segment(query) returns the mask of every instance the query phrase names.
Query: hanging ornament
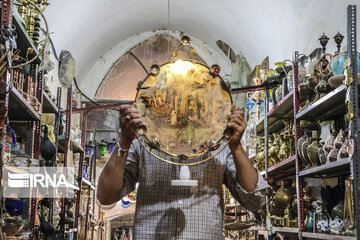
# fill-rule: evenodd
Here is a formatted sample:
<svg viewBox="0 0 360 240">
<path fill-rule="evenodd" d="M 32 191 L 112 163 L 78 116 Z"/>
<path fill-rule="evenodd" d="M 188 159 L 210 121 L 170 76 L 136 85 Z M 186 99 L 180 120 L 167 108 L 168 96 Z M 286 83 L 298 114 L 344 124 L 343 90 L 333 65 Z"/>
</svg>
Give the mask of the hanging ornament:
<svg viewBox="0 0 360 240">
<path fill-rule="evenodd" d="M 187 35 L 183 35 L 185 36 L 182 36 L 181 41 L 182 45 L 187 46 L 191 45 L 190 44 L 190 37 L 187 36 Z"/>
<path fill-rule="evenodd" d="M 154 76 L 157 76 L 160 72 L 160 66 L 157 64 L 153 64 L 152 66 L 151 64 L 150 70 L 150 74 Z"/>
<path fill-rule="evenodd" d="M 210 73 L 214 76 L 218 76 L 221 70 L 220 66 L 217 64 L 213 64 L 210 69 Z"/>
</svg>

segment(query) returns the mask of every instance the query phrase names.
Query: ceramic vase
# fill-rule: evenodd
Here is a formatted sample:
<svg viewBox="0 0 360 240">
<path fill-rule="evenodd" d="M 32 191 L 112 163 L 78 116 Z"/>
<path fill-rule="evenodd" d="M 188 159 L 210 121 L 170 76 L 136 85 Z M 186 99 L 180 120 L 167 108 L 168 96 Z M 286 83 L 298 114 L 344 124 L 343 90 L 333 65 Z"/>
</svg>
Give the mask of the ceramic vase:
<svg viewBox="0 0 360 240">
<path fill-rule="evenodd" d="M 297 147 L 298 153 L 300 158 L 303 163 L 305 162 L 304 157 L 303 157 L 301 148 L 303 143 L 307 140 L 308 137 L 305 133 L 303 136 L 298 139 Z"/>
<path fill-rule="evenodd" d="M 319 163 L 321 164 L 325 164 L 326 162 L 326 155 L 323 149 L 323 146 L 321 146 L 318 150 L 318 155 Z"/>
<path fill-rule="evenodd" d="M 311 137 L 312 143 L 308 146 L 307 150 L 307 154 L 308 158 L 310 161 L 312 165 L 312 167 L 314 167 L 318 166 L 319 160 L 318 151 L 321 147 L 320 142 L 319 144 L 320 138 L 319 139 L 316 131 L 312 131 L 312 139 Z"/>
<path fill-rule="evenodd" d="M 305 165 L 306 165 L 305 169 L 306 169 L 310 168 L 312 164 L 308 156 L 308 148 L 311 143 L 311 138 L 309 136 L 309 131 L 305 131 L 307 136 L 307 137 L 306 141 L 302 144 L 301 149 L 304 160 Z"/>
</svg>

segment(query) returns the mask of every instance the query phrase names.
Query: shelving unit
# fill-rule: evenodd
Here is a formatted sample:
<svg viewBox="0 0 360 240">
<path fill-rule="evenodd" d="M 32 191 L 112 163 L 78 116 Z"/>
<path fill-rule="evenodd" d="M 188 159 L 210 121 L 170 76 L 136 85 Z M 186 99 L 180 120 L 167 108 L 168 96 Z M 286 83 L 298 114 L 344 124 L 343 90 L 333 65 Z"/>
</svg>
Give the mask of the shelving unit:
<svg viewBox="0 0 360 240">
<path fill-rule="evenodd" d="M 295 162 L 296 156 L 294 155 L 268 168 L 268 177 L 272 177 L 281 178 L 289 174 L 293 174 L 295 165 Z M 265 176 L 266 171 L 262 171 L 261 174 L 261 175 Z"/>
<path fill-rule="evenodd" d="M 276 132 L 280 130 L 285 126 L 283 122 L 278 120 L 288 120 L 293 118 L 293 91 L 291 91 L 279 102 L 269 111 L 267 112 L 268 122 L 268 133 L 271 133 Z M 258 120 L 257 124 L 256 128 L 257 134 L 262 134 L 264 131 L 265 119 L 264 116 L 259 122 Z"/>
<path fill-rule="evenodd" d="M 300 112 L 296 114 L 296 120 L 329 120 L 334 118 L 345 114 L 345 102 L 346 88 L 343 84 L 325 96 L 309 106 L 309 107 Z"/>
<path fill-rule="evenodd" d="M 350 236 L 333 235 L 327 234 L 315 233 L 303 232 L 303 237 L 313 239 L 331 240 L 355 240 L 358 238 Z"/>
<path fill-rule="evenodd" d="M 40 121 L 40 114 L 37 112 L 35 110 L 28 102 L 19 92 L 18 90 L 13 87 L 12 86 L 10 92 L 9 96 L 9 100 L 12 104 L 9 104 L 9 118 L 12 120 L 21 120 L 36 121 Z"/>
<path fill-rule="evenodd" d="M 95 190 L 95 186 L 89 181 L 84 178 L 82 178 L 82 182 L 87 186 L 89 187 L 93 190 Z"/>
<path fill-rule="evenodd" d="M 12 7 L 13 17 L 13 23 L 15 26 L 17 30 L 17 46 L 21 51 L 24 55 L 26 53 L 29 47 L 33 49 L 33 53 L 28 55 L 30 58 L 35 56 L 38 54 L 38 50 L 31 38 L 29 36 L 25 28 L 24 29 L 24 25 L 26 25 L 24 21 L 20 16 L 15 6 Z M 37 63 L 41 63 L 41 59 L 37 59 Z"/>
<path fill-rule="evenodd" d="M 56 104 L 56 102 L 55 104 L 43 90 L 43 102 L 44 100 L 43 105 L 43 113 L 52 113 L 57 114 L 59 110 Z"/>
<path fill-rule="evenodd" d="M 273 227 L 273 231 L 277 232 L 286 233 L 299 233 L 299 229 L 298 228 L 294 228 L 278 227 Z"/>
<path fill-rule="evenodd" d="M 73 152 L 74 153 L 80 153 L 84 152 L 84 150 L 82 146 L 81 146 L 72 139 L 70 138 L 69 140 L 70 144 L 70 148 Z M 61 153 L 64 153 L 65 151 L 66 141 L 66 137 L 63 135 L 58 137 L 59 150 L 57 150 Z"/>
<path fill-rule="evenodd" d="M 95 183 L 81 178 L 82 174 L 82 165 L 85 153 L 84 148 L 86 129 L 86 120 L 83 126 L 85 126 L 82 137 L 82 147 L 70 138 L 70 134 L 72 106 L 72 92 L 70 88 L 67 93 L 67 111 L 66 131 L 65 136 L 58 137 L 60 119 L 61 87 L 58 88 L 57 99 L 56 104 L 43 89 L 43 73 L 38 70 L 41 60 L 41 56 L 30 65 L 30 72 L 34 80 L 36 88 L 31 100 L 36 100 L 38 104 L 34 108 L 29 102 L 28 96 L 11 85 L 11 75 L 9 69 L 6 73 L 0 80 L 0 88 L 5 92 L 0 95 L 0 131 L 6 131 L 7 117 L 6 113 L 8 113 L 9 122 L 16 135 L 26 140 L 26 154 L 31 158 L 40 159 L 41 127 L 41 119 L 43 113 L 52 114 L 56 116 L 54 131 L 56 140 L 57 152 L 64 154 L 64 166 L 67 167 L 67 159 L 69 150 L 72 150 L 74 154 L 80 153 L 80 165 L 78 182 L 79 186 L 70 186 L 76 191 L 77 203 L 77 208 L 81 197 L 82 182 L 84 188 L 88 188 L 90 192 L 94 193 L 95 187 Z M 17 10 L 17 6 L 14 6 L 12 0 L 5 0 L 0 3 L 1 9 L 1 25 L 9 25 L 13 24 L 16 28 L 17 38 L 16 37 L 17 46 L 22 57 L 27 59 L 31 59 L 39 53 L 36 45 L 29 36 L 26 29 L 25 23 L 21 18 Z M 26 217 L 30 220 L 30 229 L 32 233 L 31 239 L 39 239 L 42 237 L 39 228 L 38 199 L 33 198 L 29 200 L 29 206 L 26 206 L 29 210 Z M 63 240 L 69 234 L 74 234 L 74 239 L 78 239 L 77 234 L 79 228 L 77 223 L 79 216 L 78 208 L 76 210 L 75 226 L 65 226 L 64 219 L 66 212 L 66 199 L 62 199 L 61 210 L 60 232 Z M 49 222 L 53 224 L 53 200 L 51 200 L 49 210 Z M 2 152 L 0 158 L 4 167 L 4 153 Z M 94 208 L 96 198 L 92 197 L 93 199 L 91 207 Z M 4 218 L 4 211 L 0 211 L 0 218 Z M 6 166 L 16 171 L 17 167 Z M 55 159 L 50 165 L 56 166 Z M 91 172 L 95 176 L 95 169 Z M 91 167 L 96 167 L 95 162 Z M 0 174 L 0 180 L 2 180 L 2 174 Z M 5 134 L 0 135 L 5 137 Z"/>
<path fill-rule="evenodd" d="M 358 100 L 358 90 L 357 81 L 353 81 L 350 91 L 350 100 L 353 106 L 354 117 L 352 118 L 349 130 L 352 134 L 356 150 L 351 158 L 341 159 L 308 169 L 302 169 L 303 164 L 298 157 L 297 147 L 295 147 L 296 154 L 272 166 L 268 166 L 268 134 L 279 131 L 285 127 L 283 120 L 287 120 L 294 119 L 294 124 L 295 146 L 297 146 L 297 142 L 300 137 L 300 120 L 318 121 L 333 120 L 337 120 L 343 117 L 348 107 L 346 100 L 347 86 L 342 85 L 327 94 L 306 108 L 299 112 L 300 106 L 298 87 L 299 81 L 299 53 L 295 51 L 295 56 L 292 62 L 293 76 L 294 81 L 293 90 L 289 93 L 268 112 L 268 91 L 265 95 L 265 115 L 261 120 L 257 122 L 256 131 L 258 135 L 263 135 L 265 140 L 265 170 L 260 173 L 267 179 L 276 179 L 295 178 L 297 188 L 298 210 L 298 228 L 292 228 L 272 227 L 272 231 L 284 234 L 291 234 L 292 238 L 297 233 L 297 239 L 342 239 L 349 240 L 358 239 L 355 237 L 305 232 L 304 219 L 304 195 L 303 190 L 304 182 L 304 178 L 329 178 L 349 176 L 353 179 L 354 199 L 356 225 L 359 226 L 360 222 L 360 191 L 358 186 L 360 186 L 360 166 L 358 162 L 360 158 L 359 139 L 359 135 L 358 122 L 359 111 Z M 355 6 L 348 6 L 348 52 L 351 59 L 352 68 L 356 70 L 356 13 Z M 265 230 L 261 227 L 253 227 L 247 230 L 254 231 L 260 231 Z M 353 71 L 353 79 L 357 79 L 356 71 Z M 360 236 L 360 229 L 358 226 L 356 235 Z M 269 210 L 269 201 L 267 197 L 267 210 Z"/>
<path fill-rule="evenodd" d="M 42 83 L 40 84 L 35 84 L 36 88 L 35 89 L 34 96 L 31 96 L 32 100 L 33 101 L 37 102 L 37 110 L 28 103 L 27 95 L 23 95 L 14 87 L 10 84 L 12 80 L 9 69 L 3 76 L 0 82 L 1 86 L 1 89 L 5 90 L 5 94 L 1 94 L 1 100 L 5 104 L 1 104 L 2 119 L 0 120 L 1 130 L 6 132 L 6 109 L 8 109 L 8 118 L 10 123 L 25 121 L 23 123 L 26 127 L 15 129 L 20 131 L 20 133 L 26 140 L 26 146 L 25 150 L 27 155 L 32 158 L 36 159 L 40 159 L 40 149 L 41 119 L 43 98 L 42 91 L 43 84 L 42 77 L 42 72 L 39 72 L 38 65 L 41 61 L 41 59 L 37 59 L 34 63 L 30 65 L 30 73 L 35 83 Z M 28 48 L 33 48 L 34 52 L 33 54 L 29 54 L 29 57 L 36 56 L 37 50 L 27 33 L 21 24 L 17 11 L 11 0 L 7 0 L 1 2 L 1 26 L 15 24 L 17 36 L 16 42 L 23 55 L 25 54 Z M 35 197 L 30 200 L 29 213 L 25 213 L 25 217 L 29 215 L 29 228 L 32 233 L 32 238 L 39 238 L 39 232 L 36 223 L 38 216 L 37 211 L 38 201 Z M 3 167 L 4 165 L 4 153 L 3 151 L 1 154 L 1 161 Z M 3 212 L 2 210 L 0 214 L 1 219 L 4 219 Z M 2 134 L 4 137 L 6 134 Z"/>
<path fill-rule="evenodd" d="M 299 176 L 302 177 L 317 177 L 326 178 L 335 177 L 347 174 L 351 173 L 350 172 L 350 166 L 351 160 L 349 159 L 342 159 L 344 160 L 340 160 L 330 163 L 329 163 L 308 169 L 299 171 Z"/>
<path fill-rule="evenodd" d="M 354 81 L 350 88 L 351 92 L 350 102 L 352 103 L 354 116 L 351 120 L 349 130 L 352 134 L 355 148 L 354 153 L 351 158 L 339 160 L 309 169 L 301 169 L 302 163 L 297 154 L 296 157 L 296 177 L 297 187 L 298 209 L 299 239 L 307 238 L 316 239 L 356 239 L 356 237 L 352 237 L 326 234 L 312 233 L 305 232 L 304 219 L 304 214 L 303 185 L 304 177 L 318 177 L 322 178 L 337 177 L 344 175 L 351 175 L 353 182 L 355 217 L 356 226 L 358 226 L 360 217 L 359 200 L 360 193 L 359 188 L 359 172 L 360 168 L 358 161 L 360 157 L 359 148 L 358 120 L 359 112 L 357 87 L 357 81 Z M 298 53 L 295 53 L 295 59 L 293 67 L 294 71 L 294 100 L 296 135 L 296 145 L 300 135 L 299 120 L 333 120 L 345 113 L 347 106 L 345 99 L 347 87 L 342 85 L 329 93 L 299 113 L 299 95 L 297 86 L 299 81 L 298 74 Z M 356 60 L 356 7 L 350 5 L 348 8 L 348 53 L 351 60 L 351 67 L 355 70 L 357 65 Z M 357 73 L 353 70 L 353 79 L 357 79 Z M 360 228 L 357 227 L 357 235 L 360 236 Z"/>
</svg>

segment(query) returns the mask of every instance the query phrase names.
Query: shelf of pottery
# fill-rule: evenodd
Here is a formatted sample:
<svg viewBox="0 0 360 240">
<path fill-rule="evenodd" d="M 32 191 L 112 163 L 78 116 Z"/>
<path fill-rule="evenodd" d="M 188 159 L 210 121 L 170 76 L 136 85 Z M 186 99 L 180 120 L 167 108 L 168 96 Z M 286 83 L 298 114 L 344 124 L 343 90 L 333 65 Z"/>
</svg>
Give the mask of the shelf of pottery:
<svg viewBox="0 0 360 240">
<path fill-rule="evenodd" d="M 326 53 L 326 44 L 329 39 L 324 34 L 319 40 L 322 48 L 315 49 L 309 56 L 301 56 L 298 60 L 298 88 L 294 90 L 293 69 L 293 62 L 286 66 L 287 61 L 276 63 L 277 69 L 260 69 L 256 77 L 260 77 L 261 82 L 277 79 L 278 86 L 268 90 L 269 111 L 264 110 L 268 107 L 263 103 L 266 92 L 255 92 L 253 96 L 255 109 L 259 106 L 265 106 L 261 109 L 253 112 L 266 112 L 266 116 L 258 115 L 256 120 L 257 150 L 255 164 L 262 172 L 271 186 L 273 191 L 268 197 L 267 207 L 269 211 L 267 227 L 257 227 L 257 231 L 266 229 L 273 233 L 279 232 L 295 239 L 300 236 L 315 239 L 355 239 L 355 228 L 353 190 L 352 182 L 349 178 L 351 171 L 350 165 L 352 160 L 350 156 L 354 148 L 347 120 L 350 114 L 344 115 L 348 106 L 346 102 L 347 78 L 343 73 L 350 73 L 346 65 L 347 53 L 340 53 L 340 46 L 343 36 L 339 33 L 334 36 L 338 51 L 334 54 Z M 298 203 L 297 187 L 303 193 L 301 208 L 298 212 Z M 299 139 L 295 141 L 295 132 L 298 123 L 300 134 Z M 300 109 L 293 114 L 298 100 Z M 298 224 L 299 219 L 304 219 L 304 225 Z M 360 63 L 355 71 L 360 72 Z M 264 146 L 267 139 L 269 146 Z M 299 166 L 296 172 L 297 160 Z M 268 158 L 264 155 L 267 150 Z M 268 167 L 264 169 L 267 161 Z M 297 181 L 302 184 L 297 186 Z M 256 230 L 256 226 L 250 229 Z"/>
</svg>

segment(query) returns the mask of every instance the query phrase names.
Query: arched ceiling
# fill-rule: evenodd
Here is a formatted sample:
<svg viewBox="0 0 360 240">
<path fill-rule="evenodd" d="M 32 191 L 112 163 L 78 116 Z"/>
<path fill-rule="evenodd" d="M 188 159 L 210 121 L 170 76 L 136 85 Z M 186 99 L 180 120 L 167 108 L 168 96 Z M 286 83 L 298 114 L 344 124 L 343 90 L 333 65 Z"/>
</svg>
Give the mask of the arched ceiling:
<svg viewBox="0 0 360 240">
<path fill-rule="evenodd" d="M 130 39 L 140 33 L 157 29 L 169 29 L 181 31 L 202 41 L 220 56 L 226 57 L 216 45 L 216 41 L 220 39 L 229 44 L 236 53 L 240 52 L 245 56 L 252 67 L 261 62 L 268 55 L 272 63 L 286 58 L 290 58 L 295 50 L 309 54 L 315 47 L 319 47 L 318 39 L 324 31 L 330 39 L 339 31 L 346 36 L 346 9 L 348 4 L 358 4 L 358 12 L 360 12 L 360 5 L 358 0 L 275 0 L 221 0 L 199 0 L 195 1 L 187 0 L 133 0 L 129 1 L 121 0 L 64 0 L 60 1 L 50 0 L 50 5 L 45 12 L 51 31 L 54 32 L 51 36 L 59 53 L 61 49 L 69 49 L 77 60 L 76 75 L 81 86 L 88 88 L 97 88 L 97 86 L 87 84 L 83 82 L 90 69 L 116 46 L 121 45 L 123 41 Z M 330 52 L 335 51 L 335 43 L 331 39 L 328 45 Z M 168 21 L 168 8 L 170 4 L 170 25 Z M 358 26 L 358 37 L 360 34 L 360 26 Z M 119 53 L 118 59 L 124 53 Z M 343 45 L 347 45 L 345 39 Z M 109 67 L 114 63 L 108 63 Z M 85 94 L 88 89 L 84 89 Z"/>
</svg>

